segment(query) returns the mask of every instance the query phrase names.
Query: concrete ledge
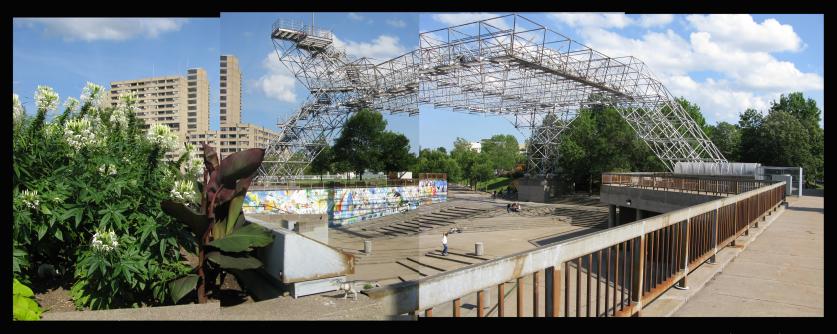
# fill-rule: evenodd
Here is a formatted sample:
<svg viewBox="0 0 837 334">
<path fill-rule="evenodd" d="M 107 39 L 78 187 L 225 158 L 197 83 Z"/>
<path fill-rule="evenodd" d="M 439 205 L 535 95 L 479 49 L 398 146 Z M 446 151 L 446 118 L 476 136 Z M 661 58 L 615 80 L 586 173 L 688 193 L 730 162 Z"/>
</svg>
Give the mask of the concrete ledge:
<svg viewBox="0 0 837 334">
<path fill-rule="evenodd" d="M 750 227 L 749 236 L 742 235 L 735 240 L 736 246 L 731 246 L 725 247 L 716 254 L 716 264 L 705 263 L 700 266 L 689 274 L 687 278 L 687 284 L 690 290 L 681 290 L 670 288 L 656 299 L 641 310 L 640 315 L 643 317 L 670 317 L 686 304 L 687 301 L 703 289 L 714 277 L 722 272 L 726 266 L 736 258 L 763 232 L 777 219 L 785 212 L 785 205 L 779 205 L 776 211 L 771 215 L 767 216 L 766 221 L 759 221 L 759 228 Z"/>
<path fill-rule="evenodd" d="M 221 311 L 220 302 L 215 301 L 204 304 L 195 304 L 155 307 L 131 308 L 93 311 L 45 313 L 42 320 L 221 320 Z"/>
</svg>

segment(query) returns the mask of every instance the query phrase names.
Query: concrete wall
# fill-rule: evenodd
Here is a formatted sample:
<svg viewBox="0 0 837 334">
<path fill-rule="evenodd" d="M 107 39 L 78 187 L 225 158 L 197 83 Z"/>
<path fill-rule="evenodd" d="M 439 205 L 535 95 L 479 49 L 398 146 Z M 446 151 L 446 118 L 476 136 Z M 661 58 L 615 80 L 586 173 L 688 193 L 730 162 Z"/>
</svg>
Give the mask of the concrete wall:
<svg viewBox="0 0 837 334">
<path fill-rule="evenodd" d="M 447 180 L 426 179 L 420 181 L 418 186 L 373 187 L 361 188 L 307 189 L 259 190 L 248 191 L 243 206 L 245 214 L 256 213 L 283 214 L 327 214 L 329 225 L 336 226 L 349 224 L 397 213 L 404 209 L 412 210 L 423 204 L 445 202 L 447 197 Z"/>
<path fill-rule="evenodd" d="M 601 202 L 624 207 L 636 208 L 649 211 L 664 213 L 703 203 L 720 198 L 719 196 L 681 192 L 666 191 L 628 187 L 618 186 L 603 185 L 600 194 Z M 629 199 L 631 202 L 630 206 L 626 205 Z"/>
<path fill-rule="evenodd" d="M 279 281 L 286 284 L 347 275 L 354 273 L 354 260 L 352 256 L 316 240 L 283 228 L 281 222 L 263 220 L 253 217 L 247 217 L 248 221 L 257 224 L 270 230 L 274 237 L 273 243 L 258 250 L 256 255 L 263 261 L 266 273 Z"/>
<path fill-rule="evenodd" d="M 543 203 L 547 201 L 550 197 L 551 185 L 546 179 L 534 177 L 532 178 L 522 178 L 518 180 L 517 191 L 518 189 L 518 200 L 523 201 Z"/>
</svg>

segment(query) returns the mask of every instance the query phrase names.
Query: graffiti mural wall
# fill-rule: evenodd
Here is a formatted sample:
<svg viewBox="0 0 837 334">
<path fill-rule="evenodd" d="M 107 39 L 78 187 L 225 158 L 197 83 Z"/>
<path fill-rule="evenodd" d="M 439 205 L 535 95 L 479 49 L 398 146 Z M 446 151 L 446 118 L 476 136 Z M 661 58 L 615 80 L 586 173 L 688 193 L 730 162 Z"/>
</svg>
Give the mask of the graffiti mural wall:
<svg viewBox="0 0 837 334">
<path fill-rule="evenodd" d="M 445 202 L 447 198 L 447 182 L 443 179 L 427 179 L 420 181 L 419 186 L 402 186 L 358 188 L 306 189 L 262 191 L 248 191 L 243 206 L 245 213 L 284 213 L 307 214 L 328 214 L 330 226 L 349 224 L 397 213 L 403 210 L 412 210 L 423 204 Z"/>
</svg>

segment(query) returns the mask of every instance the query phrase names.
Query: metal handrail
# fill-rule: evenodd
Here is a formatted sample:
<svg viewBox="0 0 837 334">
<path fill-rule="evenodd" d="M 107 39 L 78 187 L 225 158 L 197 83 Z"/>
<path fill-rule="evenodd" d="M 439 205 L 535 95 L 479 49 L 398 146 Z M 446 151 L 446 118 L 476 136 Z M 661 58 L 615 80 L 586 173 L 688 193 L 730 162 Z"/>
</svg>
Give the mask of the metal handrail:
<svg viewBox="0 0 837 334">
<path fill-rule="evenodd" d="M 734 245 L 737 236 L 748 234 L 749 227 L 776 211 L 785 198 L 785 182 L 778 182 L 739 194 L 725 197 L 631 223 L 530 250 L 525 251 L 415 280 L 370 290 L 369 297 L 386 300 L 381 304 L 392 306 L 391 313 L 400 314 L 425 311 L 425 316 L 433 316 L 433 307 L 448 302 L 454 302 L 454 316 L 458 316 L 462 298 L 476 292 L 478 316 L 483 315 L 485 289 L 496 287 L 502 296 L 506 282 L 517 281 L 518 317 L 524 313 L 523 296 L 523 279 L 531 275 L 536 283 L 541 272 L 546 274 L 547 292 L 546 296 L 547 316 L 578 316 L 582 315 L 582 274 L 586 275 L 587 287 L 595 276 L 597 299 L 591 302 L 591 289 L 587 289 L 586 315 L 605 316 L 623 316 L 638 315 L 642 307 L 676 284 L 685 286 L 688 274 L 728 245 Z M 539 289 L 534 287 L 534 314 L 538 314 Z M 599 297 L 603 275 L 605 281 L 604 302 Z M 503 309 L 504 298 L 499 298 L 498 311 Z M 570 298 L 572 285 L 576 288 L 575 298 Z M 606 260 L 606 271 L 600 269 Z"/>
</svg>

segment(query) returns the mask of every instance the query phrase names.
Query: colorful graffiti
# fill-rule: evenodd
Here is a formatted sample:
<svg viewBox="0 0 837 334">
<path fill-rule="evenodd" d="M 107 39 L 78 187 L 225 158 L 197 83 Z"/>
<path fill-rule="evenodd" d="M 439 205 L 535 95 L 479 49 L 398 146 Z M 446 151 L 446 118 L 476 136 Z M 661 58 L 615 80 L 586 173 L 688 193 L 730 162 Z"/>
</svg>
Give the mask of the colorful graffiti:
<svg viewBox="0 0 837 334">
<path fill-rule="evenodd" d="M 243 206 L 245 213 L 287 213 L 310 214 L 328 214 L 330 225 L 334 226 L 354 223 L 417 208 L 422 204 L 445 202 L 447 193 L 447 180 L 429 179 L 420 181 L 419 186 L 373 187 L 367 188 L 302 189 L 292 190 L 258 191 L 248 191 Z"/>
</svg>

